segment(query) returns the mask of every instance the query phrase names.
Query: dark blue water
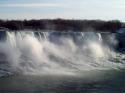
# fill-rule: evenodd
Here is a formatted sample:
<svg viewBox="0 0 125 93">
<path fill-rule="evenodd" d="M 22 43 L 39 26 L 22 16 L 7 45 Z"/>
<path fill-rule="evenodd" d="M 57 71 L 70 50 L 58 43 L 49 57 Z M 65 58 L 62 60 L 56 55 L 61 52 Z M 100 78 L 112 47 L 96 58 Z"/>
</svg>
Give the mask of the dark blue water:
<svg viewBox="0 0 125 93">
<path fill-rule="evenodd" d="M 35 76 L 12 76 L 4 78 L 0 78 L 0 93 L 125 93 L 125 76 L 124 71 L 98 71 L 96 72 L 84 72 L 88 74 L 86 74 L 82 73 L 82 75 L 70 76 L 59 76 L 61 75 L 55 76 Z"/>
</svg>

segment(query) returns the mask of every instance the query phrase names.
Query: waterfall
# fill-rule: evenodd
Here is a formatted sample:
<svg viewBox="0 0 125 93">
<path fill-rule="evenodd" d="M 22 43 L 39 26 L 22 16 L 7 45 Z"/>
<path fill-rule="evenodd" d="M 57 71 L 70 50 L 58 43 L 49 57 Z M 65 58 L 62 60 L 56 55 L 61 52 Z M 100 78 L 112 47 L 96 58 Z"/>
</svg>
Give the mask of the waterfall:
<svg viewBox="0 0 125 93">
<path fill-rule="evenodd" d="M 81 72 L 85 70 L 93 70 L 97 69 L 101 70 L 108 69 L 118 69 L 123 67 L 124 61 L 121 63 L 114 62 L 109 60 L 110 59 L 114 60 L 112 58 L 117 56 L 116 52 L 112 50 L 108 47 L 103 44 L 106 40 L 103 40 L 101 33 L 91 32 L 66 32 L 68 33 L 62 32 L 42 32 L 24 31 L 18 32 L 6 32 L 6 35 L 7 39 L 3 41 L 0 41 L 0 53 L 4 54 L 7 58 L 6 63 L 8 63 L 9 67 L 5 68 L 14 73 L 33 74 L 76 74 L 76 72 Z M 3 36 L 0 37 L 1 38 L 3 38 Z"/>
<path fill-rule="evenodd" d="M 96 33 L 98 34 L 98 38 L 101 43 L 102 41 L 102 37 L 100 33 Z"/>
<path fill-rule="evenodd" d="M 82 38 L 84 38 L 84 33 L 82 31 L 81 34 Z"/>
</svg>

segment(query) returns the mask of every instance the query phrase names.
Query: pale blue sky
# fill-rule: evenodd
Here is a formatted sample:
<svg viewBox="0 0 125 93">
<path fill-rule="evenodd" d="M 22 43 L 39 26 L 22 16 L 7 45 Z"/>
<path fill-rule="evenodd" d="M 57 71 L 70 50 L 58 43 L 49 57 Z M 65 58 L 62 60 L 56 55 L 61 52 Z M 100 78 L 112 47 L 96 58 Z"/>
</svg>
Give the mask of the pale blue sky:
<svg viewBox="0 0 125 93">
<path fill-rule="evenodd" d="M 57 18 L 74 19 L 94 19 L 111 20 L 118 20 L 125 21 L 125 11 L 124 13 L 125 7 L 125 0 L 0 0 L 0 19 L 35 19 L 52 18 L 50 19 Z"/>
</svg>

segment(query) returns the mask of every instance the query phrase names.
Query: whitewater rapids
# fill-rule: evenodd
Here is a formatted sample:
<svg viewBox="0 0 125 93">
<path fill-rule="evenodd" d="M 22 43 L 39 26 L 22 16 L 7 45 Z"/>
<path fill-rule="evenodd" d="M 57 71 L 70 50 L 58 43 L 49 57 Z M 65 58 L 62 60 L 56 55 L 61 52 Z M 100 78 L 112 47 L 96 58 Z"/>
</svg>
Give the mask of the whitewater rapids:
<svg viewBox="0 0 125 93">
<path fill-rule="evenodd" d="M 114 46 L 115 47 L 116 46 L 118 41 L 116 40 L 115 35 L 109 34 L 111 35 L 106 35 L 106 39 L 101 33 L 95 32 L 42 32 L 24 31 L 20 31 L 18 32 L 5 32 L 5 35 L 1 35 L 0 48 L 0 74 L 6 73 L 9 74 L 14 74 L 35 75 L 41 75 L 45 74 L 60 75 L 64 74 L 65 75 L 75 75 L 84 71 L 103 70 L 110 70 L 114 69 L 117 70 L 124 69 L 125 65 L 124 58 L 125 60 L 125 55 L 115 52 Z"/>
</svg>

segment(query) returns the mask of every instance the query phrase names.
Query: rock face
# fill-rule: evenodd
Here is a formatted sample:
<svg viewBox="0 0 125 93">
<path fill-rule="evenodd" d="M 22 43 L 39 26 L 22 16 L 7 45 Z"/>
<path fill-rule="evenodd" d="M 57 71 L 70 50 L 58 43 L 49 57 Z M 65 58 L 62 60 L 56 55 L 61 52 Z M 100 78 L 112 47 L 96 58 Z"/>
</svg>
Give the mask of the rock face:
<svg viewBox="0 0 125 93">
<path fill-rule="evenodd" d="M 7 36 L 6 38 L 7 34 L 6 36 L 6 31 L 1 30 L 0 33 L 0 41 L 6 40 Z"/>
<path fill-rule="evenodd" d="M 0 70 L 0 77 L 6 77 L 12 75 L 12 73 L 11 72 L 3 71 L 5 70 Z"/>
<path fill-rule="evenodd" d="M 116 37 L 118 41 L 118 47 L 121 51 L 125 51 L 125 28 L 122 28 L 116 32 Z"/>
</svg>

